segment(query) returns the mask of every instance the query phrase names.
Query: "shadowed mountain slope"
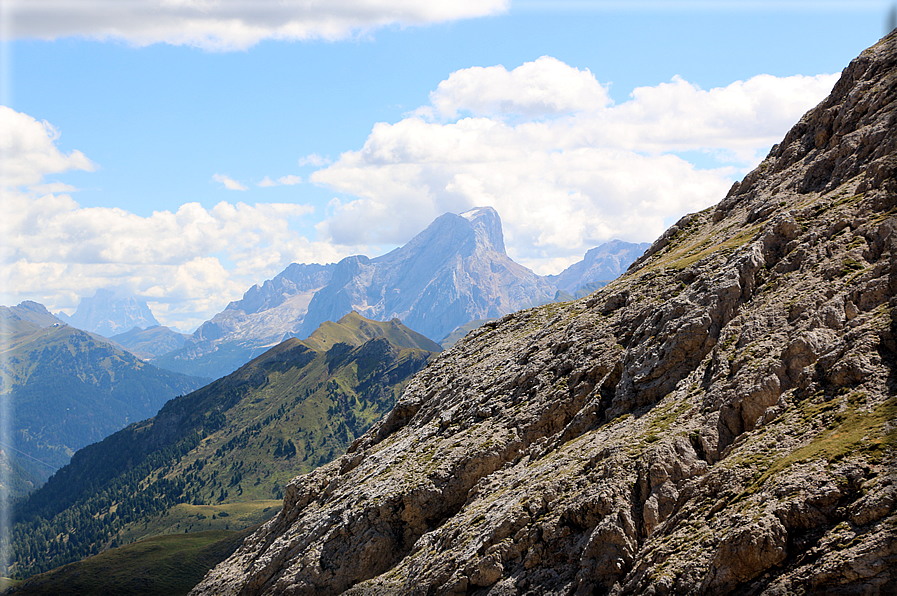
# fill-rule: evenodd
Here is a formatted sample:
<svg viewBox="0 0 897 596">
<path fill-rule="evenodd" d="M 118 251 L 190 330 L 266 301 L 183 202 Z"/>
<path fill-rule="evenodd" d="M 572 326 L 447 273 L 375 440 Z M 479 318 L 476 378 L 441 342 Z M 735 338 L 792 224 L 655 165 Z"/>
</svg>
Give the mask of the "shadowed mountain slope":
<svg viewBox="0 0 897 596">
<path fill-rule="evenodd" d="M 248 538 L 232 557 L 211 571 L 192 594 L 390 595 L 401 594 L 891 594 L 897 584 L 897 474 L 895 468 L 897 401 L 897 179 L 897 31 L 850 63 L 828 99 L 806 114 L 769 156 L 716 206 L 684 218 L 666 232 L 625 275 L 586 299 L 518 312 L 482 326 L 435 359 L 411 381 L 395 408 L 335 461 L 288 484 L 281 513 Z"/>
<path fill-rule="evenodd" d="M 2 341 L 0 395 L 10 403 L 8 410 L 12 444 L 0 446 L 14 473 L 13 495 L 21 495 L 44 482 L 54 471 L 67 463 L 76 450 L 101 439 L 135 421 L 154 415 L 167 400 L 204 385 L 205 380 L 159 369 L 110 344 L 106 340 L 62 323 L 39 304 L 26 302 L 14 307 L 1 307 L 0 334 Z"/>
<path fill-rule="evenodd" d="M 306 342 L 291 338 L 231 374 L 187 395 L 169 401 L 155 417 L 134 424 L 74 454 L 70 463 L 15 508 L 13 534 L 14 561 L 10 572 L 25 577 L 152 535 L 211 529 L 238 529 L 265 520 L 273 498 L 282 498 L 284 485 L 297 474 L 307 472 L 335 458 L 394 405 L 408 379 L 424 366 L 438 346 L 398 323 L 369 321 L 353 313 L 316 331 Z M 239 510 L 207 510 L 229 504 L 241 505 Z"/>
</svg>

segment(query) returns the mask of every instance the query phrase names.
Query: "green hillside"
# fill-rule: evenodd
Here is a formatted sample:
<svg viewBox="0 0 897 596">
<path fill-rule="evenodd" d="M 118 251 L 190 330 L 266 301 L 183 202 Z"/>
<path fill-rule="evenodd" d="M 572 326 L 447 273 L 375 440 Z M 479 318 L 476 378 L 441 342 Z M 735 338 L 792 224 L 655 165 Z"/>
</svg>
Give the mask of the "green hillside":
<svg viewBox="0 0 897 596">
<path fill-rule="evenodd" d="M 56 596 L 63 594 L 70 596 L 129 596 L 137 594 L 141 596 L 178 596 L 188 594 L 210 568 L 230 555 L 241 543 L 252 529 L 239 531 L 215 530 L 155 537 L 108 551 L 31 578 L 6 593 L 12 596 Z"/>
<path fill-rule="evenodd" d="M 15 509 L 13 535 L 15 560 L 8 574 L 22 578 L 100 552 L 109 547 L 154 535 L 196 529 L 208 529 L 198 519 L 185 519 L 183 505 L 206 506 L 241 503 L 257 511 L 269 499 L 280 499 L 287 481 L 335 458 L 387 411 L 391 409 L 407 381 L 426 364 L 436 345 L 395 322 L 377 323 L 351 314 L 304 341 L 290 339 L 228 376 L 165 405 L 154 418 L 130 426 L 76 453 L 70 463 Z"/>
<path fill-rule="evenodd" d="M 11 445 L 3 444 L 3 465 L 14 472 L 9 487 L 13 496 L 23 494 L 45 481 L 53 471 L 66 464 L 76 450 L 101 439 L 131 423 L 154 415 L 167 400 L 202 386 L 206 380 L 161 370 L 112 345 L 68 325 L 56 323 L 48 312 L 42 320 L 35 307 L 27 311 L 20 306 L 11 308 L 3 307 L 0 335 L 0 366 L 3 374 L 0 383 L 0 397 L 9 401 Z"/>
</svg>

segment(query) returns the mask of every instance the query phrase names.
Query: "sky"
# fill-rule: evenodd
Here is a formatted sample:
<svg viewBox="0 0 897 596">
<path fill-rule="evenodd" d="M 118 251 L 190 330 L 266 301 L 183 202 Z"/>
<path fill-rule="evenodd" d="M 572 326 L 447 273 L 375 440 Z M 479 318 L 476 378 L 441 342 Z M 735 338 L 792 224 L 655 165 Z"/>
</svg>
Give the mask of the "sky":
<svg viewBox="0 0 897 596">
<path fill-rule="evenodd" d="M 798 119 L 826 96 L 849 61 L 882 37 L 895 18 L 893 1 L 728 0 L 652 1 L 577 0 L 327 0 L 4 0 L 0 6 L 0 192 L 3 203 L 0 305 L 35 300 L 55 312 L 73 313 L 80 299 L 105 287 L 146 301 L 161 323 L 188 332 L 293 262 L 330 263 L 352 254 L 379 255 L 406 242 L 441 214 L 489 204 L 500 212 L 509 256 L 540 274 L 558 273 L 592 248 L 612 239 L 649 243 L 684 214 L 711 206 L 760 161 Z"/>
</svg>

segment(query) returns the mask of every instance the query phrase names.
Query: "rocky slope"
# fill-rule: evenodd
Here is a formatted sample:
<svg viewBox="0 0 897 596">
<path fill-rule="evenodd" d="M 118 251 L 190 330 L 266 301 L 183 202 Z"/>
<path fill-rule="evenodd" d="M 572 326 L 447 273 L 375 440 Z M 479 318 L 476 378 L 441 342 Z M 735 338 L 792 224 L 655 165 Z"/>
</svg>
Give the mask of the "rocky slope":
<svg viewBox="0 0 897 596">
<path fill-rule="evenodd" d="M 337 460 L 288 484 L 282 510 L 192 591 L 193 595 L 258 594 L 894 594 L 897 583 L 897 475 L 895 471 L 897 272 L 897 32 L 851 62 L 827 100 L 803 117 L 761 165 L 714 207 L 686 217 L 668 230 L 624 276 L 587 299 L 510 314 L 471 333 L 412 380 L 396 407 Z"/>
</svg>

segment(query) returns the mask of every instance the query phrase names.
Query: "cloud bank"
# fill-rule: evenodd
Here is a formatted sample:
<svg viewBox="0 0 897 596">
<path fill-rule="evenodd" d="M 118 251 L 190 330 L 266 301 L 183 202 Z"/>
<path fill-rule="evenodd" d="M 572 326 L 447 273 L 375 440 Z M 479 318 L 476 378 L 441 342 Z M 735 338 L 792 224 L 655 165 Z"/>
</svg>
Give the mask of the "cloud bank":
<svg viewBox="0 0 897 596">
<path fill-rule="evenodd" d="M 121 40 L 139 46 L 161 43 L 191 46 L 211 51 L 245 50 L 263 40 L 337 40 L 356 37 L 385 26 L 415 26 L 491 15 L 507 11 L 510 0 L 454 0 L 450 2 L 435 2 L 428 0 L 329 0 L 325 2 L 300 0 L 5 0 L 7 14 L 12 18 L 11 35 L 15 38 L 36 38 L 50 40 L 64 37 L 79 36 L 101 40 Z"/>
<path fill-rule="evenodd" d="M 650 242 L 668 226 L 669 219 L 710 206 L 722 198 L 734 180 L 749 171 L 801 115 L 825 97 L 839 75 L 777 77 L 762 75 L 706 91 L 678 77 L 665 84 L 634 89 L 629 100 L 614 106 L 605 87 L 587 70 L 580 70 L 547 56 L 508 71 L 502 66 L 464 69 L 453 73 L 430 94 L 430 103 L 395 124 L 376 123 L 362 149 L 344 152 L 336 162 L 311 174 L 310 181 L 357 198 L 331 202 L 333 217 L 317 226 L 322 238 L 335 242 L 402 243 L 443 212 L 461 212 L 477 205 L 493 205 L 505 223 L 506 244 L 512 257 L 541 273 L 552 273 L 580 258 L 586 250 L 612 238 Z M 700 169 L 682 157 L 686 151 L 705 154 L 712 167 Z"/>
<path fill-rule="evenodd" d="M 115 287 L 149 301 L 159 319 L 186 329 L 212 317 L 227 301 L 239 298 L 248 287 L 279 272 L 291 262 L 334 262 L 353 249 L 310 241 L 290 228 L 291 222 L 308 217 L 315 210 L 309 205 L 282 203 L 255 204 L 220 202 L 208 210 L 198 203 L 186 203 L 176 211 L 157 211 L 145 218 L 118 208 L 82 207 L 68 194 L 76 189 L 44 178 L 70 170 L 93 170 L 96 166 L 78 150 L 64 155 L 54 144 L 59 135 L 54 126 L 0 105 L 1 194 L 5 215 L 0 221 L 2 244 L 3 304 L 29 299 L 44 303 L 50 310 L 73 309 L 83 295 L 92 295 L 97 288 Z M 222 175 L 219 180 L 227 187 L 231 183 L 243 186 Z M 287 176 L 280 183 L 293 183 L 294 177 Z"/>
</svg>

